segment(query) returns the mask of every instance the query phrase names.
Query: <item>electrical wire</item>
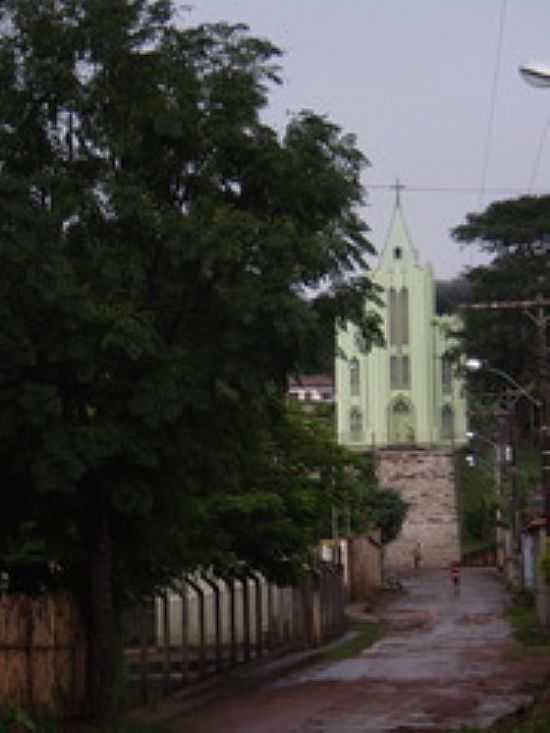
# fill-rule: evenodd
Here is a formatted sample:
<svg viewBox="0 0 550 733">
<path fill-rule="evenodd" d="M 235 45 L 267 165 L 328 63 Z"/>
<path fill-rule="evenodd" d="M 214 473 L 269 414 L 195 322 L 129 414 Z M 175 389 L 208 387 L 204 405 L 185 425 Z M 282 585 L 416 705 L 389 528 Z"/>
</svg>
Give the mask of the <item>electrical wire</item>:
<svg viewBox="0 0 550 733">
<path fill-rule="evenodd" d="M 404 189 L 408 192 L 419 193 L 440 193 L 463 194 L 481 193 L 492 194 L 509 194 L 513 195 L 520 194 L 525 194 L 525 188 L 521 187 L 483 188 L 477 187 L 441 185 L 433 186 L 411 186 L 407 185 Z M 395 191 L 395 184 L 390 184 L 374 183 L 365 185 L 365 190 L 382 190 Z M 540 188 L 538 189 L 530 188 L 529 193 L 534 194 L 536 193 L 541 194 L 550 193 L 550 188 Z M 550 118 L 549 120 L 549 129 L 550 127 Z"/>
<path fill-rule="evenodd" d="M 534 183 L 538 174 L 539 169 L 545 142 L 550 126 L 550 114 L 547 118 L 540 137 L 538 146 L 532 169 L 527 191 L 530 195 L 533 189 Z"/>
<path fill-rule="evenodd" d="M 498 85 L 498 81 L 500 73 L 502 50 L 502 44 L 504 32 L 507 0 L 502 0 L 500 12 L 498 38 L 497 42 L 496 57 L 494 72 L 492 83 L 489 107 L 488 124 L 482 166 L 481 186 L 480 184 L 478 206 L 481 208 L 486 187 L 486 182 L 494 132 L 494 123 Z"/>
</svg>

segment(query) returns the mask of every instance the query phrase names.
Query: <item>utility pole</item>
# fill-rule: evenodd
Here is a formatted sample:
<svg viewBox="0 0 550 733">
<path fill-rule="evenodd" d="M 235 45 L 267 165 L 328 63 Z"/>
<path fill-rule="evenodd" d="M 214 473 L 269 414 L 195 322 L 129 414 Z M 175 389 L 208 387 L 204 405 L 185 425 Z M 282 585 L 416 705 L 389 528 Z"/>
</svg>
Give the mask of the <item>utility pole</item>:
<svg viewBox="0 0 550 733">
<path fill-rule="evenodd" d="M 550 299 L 539 295 L 536 299 L 513 301 L 497 301 L 482 303 L 464 304 L 460 308 L 471 310 L 511 310 L 520 311 L 534 323 L 536 329 L 537 353 L 537 388 L 540 404 L 540 431 L 541 481 L 544 498 L 545 516 L 547 520 L 547 536 L 550 536 L 548 523 L 550 519 L 550 425 L 547 424 L 550 401 L 550 382 L 548 378 L 547 359 L 547 341 L 546 334 L 550 318 L 545 312 L 545 307 L 550 305 Z"/>
<path fill-rule="evenodd" d="M 546 545 L 550 536 L 550 427 L 548 423 L 550 403 L 550 381 L 548 377 L 547 358 L 547 328 L 550 321 L 550 315 L 546 314 L 545 308 L 550 306 L 550 300 L 540 295 L 534 299 L 513 301 L 496 301 L 484 303 L 464 304 L 461 308 L 472 310 L 509 310 L 520 311 L 530 319 L 536 328 L 537 389 L 540 406 L 540 443 L 541 481 L 544 500 L 545 528 Z M 540 593 L 540 601 L 537 605 L 539 620 L 546 626 L 550 626 L 550 587 L 545 586 L 544 593 Z"/>
</svg>

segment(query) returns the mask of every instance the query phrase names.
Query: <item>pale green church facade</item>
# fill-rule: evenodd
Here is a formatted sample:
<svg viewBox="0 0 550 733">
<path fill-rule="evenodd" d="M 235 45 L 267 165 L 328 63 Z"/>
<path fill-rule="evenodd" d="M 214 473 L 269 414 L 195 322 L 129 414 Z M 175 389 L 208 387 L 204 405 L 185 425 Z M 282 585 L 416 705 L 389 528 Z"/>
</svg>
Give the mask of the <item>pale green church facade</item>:
<svg viewBox="0 0 550 733">
<path fill-rule="evenodd" d="M 383 306 L 374 306 L 382 319 L 386 346 L 373 348 L 367 353 L 362 350 L 357 331 L 351 324 L 337 331 L 337 352 L 335 368 L 337 426 L 339 443 L 357 450 L 389 447 L 456 447 L 466 442 L 466 406 L 464 386 L 448 354 L 454 343 L 453 334 L 461 325 L 455 316 L 437 316 L 435 308 L 435 285 L 431 266 L 422 264 L 407 227 L 399 197 L 397 197 L 388 235 L 372 278 L 382 289 L 380 295 Z"/>
</svg>

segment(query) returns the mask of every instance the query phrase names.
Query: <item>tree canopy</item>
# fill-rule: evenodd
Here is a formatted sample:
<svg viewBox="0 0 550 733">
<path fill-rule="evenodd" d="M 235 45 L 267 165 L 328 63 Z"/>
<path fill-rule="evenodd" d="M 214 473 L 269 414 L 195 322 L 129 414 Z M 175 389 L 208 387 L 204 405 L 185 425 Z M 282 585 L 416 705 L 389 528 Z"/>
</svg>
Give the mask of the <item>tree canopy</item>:
<svg viewBox="0 0 550 733">
<path fill-rule="evenodd" d="M 367 343 L 380 337 L 377 318 L 364 304 L 375 295 L 364 256 L 372 250 L 357 210 L 362 201 L 361 171 L 366 162 L 353 137 L 311 110 L 297 113 L 280 136 L 261 119 L 271 85 L 279 83 L 279 50 L 266 40 L 253 37 L 244 26 L 220 24 L 178 29 L 170 2 L 162 0 L 6 0 L 0 4 L 0 374 L 0 441 L 5 490 L 0 543 L 12 542 L 23 527 L 26 542 L 40 541 L 83 599 L 90 616 L 92 687 L 98 716 L 113 706 L 108 658 L 112 656 L 115 610 L 127 599 L 151 591 L 178 570 L 233 554 L 278 573 L 281 560 L 302 556 L 318 522 L 301 480 L 293 481 L 286 454 L 292 429 L 281 409 L 286 379 L 319 345 L 326 323 L 349 318 L 360 328 Z"/>
<path fill-rule="evenodd" d="M 533 299 L 540 295 L 546 298 L 550 297 L 550 196 L 525 196 L 517 199 L 499 201 L 492 204 L 483 212 L 468 214 L 466 222 L 453 230 L 453 235 L 458 242 L 475 245 L 494 256 L 490 264 L 470 269 L 465 276 L 471 287 L 469 301 L 474 302 L 513 301 Z M 540 377 L 541 367 L 534 325 L 521 309 L 504 311 L 496 310 L 464 311 L 465 325 L 465 347 L 470 355 L 487 359 L 491 365 L 505 371 L 526 387 L 533 387 Z M 502 391 L 503 385 L 487 372 L 481 382 L 484 390 Z"/>
</svg>

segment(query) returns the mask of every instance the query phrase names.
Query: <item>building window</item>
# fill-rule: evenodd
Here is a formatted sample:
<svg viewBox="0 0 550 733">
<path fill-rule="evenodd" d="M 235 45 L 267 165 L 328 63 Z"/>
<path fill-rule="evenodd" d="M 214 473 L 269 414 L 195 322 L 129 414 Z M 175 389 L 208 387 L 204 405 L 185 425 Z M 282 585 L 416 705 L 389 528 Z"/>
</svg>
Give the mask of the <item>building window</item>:
<svg viewBox="0 0 550 733">
<path fill-rule="evenodd" d="M 362 439 L 363 429 L 363 422 L 362 415 L 361 411 L 357 408 L 351 408 L 349 415 L 349 422 L 350 436 L 352 441 L 358 441 Z"/>
<path fill-rule="evenodd" d="M 389 318 L 390 344 L 394 346 L 400 346 L 409 344 L 409 298 L 407 289 L 404 287 L 399 290 L 392 288 L 389 289 L 388 297 L 389 303 Z"/>
<path fill-rule="evenodd" d="M 367 350 L 366 345 L 366 341 L 360 330 L 356 331 L 354 336 L 355 346 L 359 351 L 364 353 Z"/>
<path fill-rule="evenodd" d="M 444 405 L 441 412 L 441 438 L 446 439 L 452 440 L 454 436 L 454 413 L 453 408 L 449 405 Z"/>
<path fill-rule="evenodd" d="M 447 357 L 442 357 L 442 388 L 443 394 L 450 394 L 452 390 L 452 364 L 451 360 Z"/>
<path fill-rule="evenodd" d="M 392 390 L 396 390 L 401 389 L 406 390 L 410 389 L 410 364 L 408 356 L 400 355 L 392 355 L 390 358 L 390 386 Z"/>
<path fill-rule="evenodd" d="M 349 368 L 350 392 L 350 396 L 359 396 L 360 392 L 360 367 L 359 362 L 357 358 L 353 358 L 350 363 Z"/>
</svg>

